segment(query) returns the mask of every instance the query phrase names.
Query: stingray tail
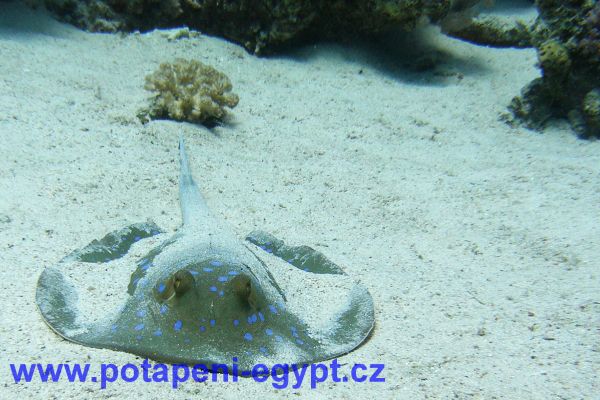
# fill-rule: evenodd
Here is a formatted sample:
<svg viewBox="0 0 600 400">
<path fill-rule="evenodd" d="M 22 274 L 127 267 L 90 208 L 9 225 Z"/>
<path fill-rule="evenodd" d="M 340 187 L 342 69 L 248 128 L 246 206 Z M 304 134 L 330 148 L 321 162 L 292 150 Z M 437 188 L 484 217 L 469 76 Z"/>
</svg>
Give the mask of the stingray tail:
<svg viewBox="0 0 600 400">
<path fill-rule="evenodd" d="M 184 134 L 180 133 L 179 141 L 180 163 L 180 179 L 179 183 L 180 201 L 183 222 L 184 226 L 189 225 L 199 224 L 211 218 L 210 212 L 207 207 L 205 202 L 192 176 L 187 157 L 183 135 Z"/>
</svg>

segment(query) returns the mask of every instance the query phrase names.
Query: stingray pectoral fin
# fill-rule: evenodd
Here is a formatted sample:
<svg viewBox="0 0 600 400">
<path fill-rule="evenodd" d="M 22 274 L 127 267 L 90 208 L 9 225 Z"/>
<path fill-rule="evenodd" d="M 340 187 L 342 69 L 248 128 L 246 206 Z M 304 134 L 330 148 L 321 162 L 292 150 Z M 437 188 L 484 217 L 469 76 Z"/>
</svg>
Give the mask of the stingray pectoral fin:
<svg viewBox="0 0 600 400">
<path fill-rule="evenodd" d="M 44 270 L 39 278 L 36 293 L 36 301 L 40 311 L 47 323 L 58 333 L 62 334 L 62 328 L 60 331 L 54 328 L 56 325 L 60 325 L 66 330 L 72 330 L 77 328 L 75 321 L 75 314 L 68 304 L 76 300 L 76 296 L 74 288 L 66 283 L 61 272 L 52 266 Z"/>
<path fill-rule="evenodd" d="M 348 306 L 337 318 L 331 333 L 331 345 L 338 350 L 340 354 L 349 352 L 363 343 L 370 333 L 374 325 L 374 307 L 372 298 L 369 292 L 364 286 L 358 284 L 349 292 L 349 301 Z"/>
<path fill-rule="evenodd" d="M 108 334 L 111 324 L 106 321 L 99 323 L 93 323 L 81 318 L 81 312 L 78 306 L 79 299 L 77 288 L 63 274 L 58 267 L 54 266 L 45 269 L 40 276 L 36 290 L 36 302 L 41 315 L 48 326 L 61 337 L 72 342 L 94 347 L 106 347 L 100 339 Z"/>
<path fill-rule="evenodd" d="M 302 291 L 296 291 L 293 300 L 288 303 L 288 311 L 294 313 L 305 325 L 311 337 L 316 343 L 313 347 L 313 357 L 309 361 L 313 362 L 323 360 L 331 359 L 350 352 L 364 343 L 372 330 L 374 325 L 374 310 L 372 298 L 367 288 L 347 275 L 309 274 L 302 278 Z M 319 306 L 307 309 L 305 304 L 316 304 Z"/>
<path fill-rule="evenodd" d="M 338 266 L 329 260 L 321 253 L 307 246 L 289 246 L 269 233 L 254 230 L 246 239 L 270 254 L 258 253 L 273 279 L 279 283 L 280 289 L 286 296 L 286 316 L 291 321 L 288 325 L 293 326 L 292 320 L 297 318 L 296 324 L 305 327 L 306 332 L 310 332 L 310 338 L 301 335 L 299 347 L 310 351 L 312 355 L 302 361 L 312 362 L 330 359 L 349 352 L 360 346 L 368 337 L 374 326 L 374 307 L 371 295 L 365 286 L 348 275 Z M 318 305 L 317 307 L 306 307 L 311 304 Z M 292 340 L 299 339 L 293 336 Z"/>
<path fill-rule="evenodd" d="M 143 239 L 156 235 L 162 232 L 153 222 L 133 224 L 108 234 L 99 240 L 94 240 L 83 248 L 76 250 L 55 265 L 46 268 L 39 277 L 36 292 L 36 302 L 40 312 L 46 323 L 59 335 L 71 341 L 95 347 L 104 347 L 100 339 L 109 332 L 119 310 L 120 304 L 104 303 L 100 314 L 93 308 L 99 295 L 95 283 L 111 274 L 103 266 L 118 263 L 134 265 L 133 254 L 129 252 L 134 243 L 139 242 L 143 246 L 151 245 L 151 242 L 144 242 Z"/>
<path fill-rule="evenodd" d="M 75 288 L 65 280 L 63 274 L 55 267 L 48 267 L 42 273 L 39 278 L 36 292 L 36 302 L 40 312 L 48 326 L 61 336 L 70 340 L 75 335 L 83 329 L 76 321 L 76 313 L 73 304 L 77 303 L 77 296 Z"/>
<path fill-rule="evenodd" d="M 133 224 L 119 230 L 114 231 L 106 235 L 100 240 L 94 240 L 89 244 L 83 248 L 74 251 L 64 258 L 63 261 L 78 261 L 92 263 L 99 263 L 111 261 L 122 257 L 126 254 L 134 243 L 142 239 L 156 235 L 163 232 L 155 223 L 151 222 Z"/>
<path fill-rule="evenodd" d="M 261 248 L 265 251 L 274 255 L 302 270 L 318 274 L 344 274 L 344 271 L 320 252 L 308 246 L 288 246 L 281 240 L 269 233 L 262 231 L 256 230 L 247 235 L 246 240 Z"/>
</svg>

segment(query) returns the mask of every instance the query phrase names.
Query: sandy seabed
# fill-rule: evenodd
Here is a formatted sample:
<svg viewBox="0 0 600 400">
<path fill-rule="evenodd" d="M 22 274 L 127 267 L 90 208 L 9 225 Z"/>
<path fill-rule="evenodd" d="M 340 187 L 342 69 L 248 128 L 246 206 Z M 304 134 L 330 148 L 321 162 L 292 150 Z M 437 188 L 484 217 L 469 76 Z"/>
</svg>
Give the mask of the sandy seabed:
<svg viewBox="0 0 600 400">
<path fill-rule="evenodd" d="M 408 54 L 391 50 L 391 46 L 317 44 L 271 59 L 253 57 L 236 45 L 208 36 L 170 41 L 170 31 L 125 35 L 89 34 L 13 3 L 2 3 L 0 17 L 0 398 L 178 398 L 316 398 L 589 399 L 598 395 L 600 304 L 600 142 L 578 140 L 564 123 L 556 123 L 541 134 L 503 123 L 506 106 L 527 82 L 539 75 L 534 51 L 477 47 L 432 32 Z M 367 343 L 339 359 L 346 377 L 354 363 L 383 363 L 385 383 L 332 383 L 280 390 L 245 378 L 235 383 L 186 383 L 176 390 L 166 383 L 115 382 L 102 391 L 94 382 L 14 383 L 9 363 L 90 363 L 95 373 L 101 363 L 138 364 L 143 360 L 130 354 L 81 346 L 61 339 L 41 319 L 34 300 L 37 279 L 44 267 L 55 263 L 70 251 L 125 225 L 150 219 L 171 232 L 181 224 L 177 187 L 178 173 L 177 137 L 184 131 L 193 170 L 210 207 L 242 236 L 256 228 L 269 231 L 291 243 L 314 246 L 367 286 L 375 302 L 376 326 Z M 194 125 L 169 121 L 139 122 L 135 113 L 148 102 L 143 78 L 160 63 L 179 57 L 198 59 L 228 74 L 241 100 L 227 123 L 210 131 Z"/>
</svg>

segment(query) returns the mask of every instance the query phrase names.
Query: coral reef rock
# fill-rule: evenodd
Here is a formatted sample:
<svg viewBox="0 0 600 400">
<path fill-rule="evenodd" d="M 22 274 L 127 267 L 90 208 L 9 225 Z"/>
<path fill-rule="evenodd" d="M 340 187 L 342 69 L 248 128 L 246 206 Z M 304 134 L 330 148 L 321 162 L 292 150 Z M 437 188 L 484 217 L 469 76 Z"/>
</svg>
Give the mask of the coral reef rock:
<svg viewBox="0 0 600 400">
<path fill-rule="evenodd" d="M 473 1 L 469 4 L 465 4 L 465 0 L 454 2 L 451 12 L 440 23 L 443 32 L 450 36 L 476 44 L 500 48 L 511 47 L 521 48 L 532 47 L 531 38 L 532 30 L 535 25 L 537 14 L 531 0 L 507 1 L 482 0 L 477 2 Z"/>
<path fill-rule="evenodd" d="M 442 29 L 447 35 L 476 44 L 502 48 L 507 47 L 523 48 L 532 47 L 530 27 L 526 21 L 509 17 L 504 17 L 485 15 L 473 17 L 462 25 L 455 25 L 445 22 L 442 25 Z"/>
<path fill-rule="evenodd" d="M 595 0 L 538 0 L 536 4 L 539 11 L 539 16 L 533 36 L 533 41 L 538 53 L 539 66 L 542 71 L 542 77 L 536 79 L 523 89 L 521 95 L 513 99 L 510 108 L 515 116 L 531 128 L 541 129 L 550 118 L 568 118 L 573 128 L 583 137 L 600 137 L 600 3 Z"/>
<path fill-rule="evenodd" d="M 453 9 L 470 6 L 474 2 L 454 0 L 250 0 L 231 1 L 209 0 L 56 0 L 28 0 L 29 4 L 43 5 L 61 19 L 88 30 L 109 32 L 138 30 L 145 31 L 157 28 L 170 28 L 182 26 L 223 37 L 240 44 L 255 53 L 267 53 L 296 42 L 314 39 L 346 39 L 354 35 L 372 34 L 399 27 L 412 29 L 423 17 L 435 22 L 443 18 Z"/>
</svg>

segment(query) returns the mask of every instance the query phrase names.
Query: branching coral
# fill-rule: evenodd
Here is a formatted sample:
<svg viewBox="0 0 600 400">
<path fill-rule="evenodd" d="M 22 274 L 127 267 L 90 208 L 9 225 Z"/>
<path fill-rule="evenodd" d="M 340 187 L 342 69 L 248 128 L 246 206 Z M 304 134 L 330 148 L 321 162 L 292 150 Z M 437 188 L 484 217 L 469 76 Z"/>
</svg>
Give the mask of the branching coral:
<svg viewBox="0 0 600 400">
<path fill-rule="evenodd" d="M 225 107 L 234 108 L 239 100 L 238 96 L 231 92 L 232 86 L 228 77 L 223 73 L 196 60 L 177 59 L 174 63 L 162 63 L 158 70 L 146 77 L 145 89 L 156 93 L 147 112 L 150 118 L 158 119 L 163 118 L 202 123 L 210 123 L 225 117 L 226 113 Z"/>
</svg>

